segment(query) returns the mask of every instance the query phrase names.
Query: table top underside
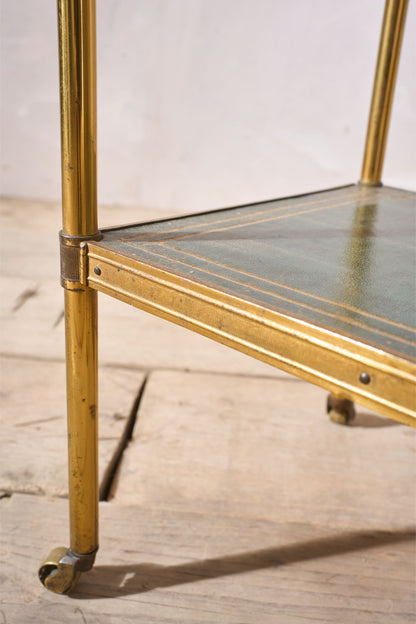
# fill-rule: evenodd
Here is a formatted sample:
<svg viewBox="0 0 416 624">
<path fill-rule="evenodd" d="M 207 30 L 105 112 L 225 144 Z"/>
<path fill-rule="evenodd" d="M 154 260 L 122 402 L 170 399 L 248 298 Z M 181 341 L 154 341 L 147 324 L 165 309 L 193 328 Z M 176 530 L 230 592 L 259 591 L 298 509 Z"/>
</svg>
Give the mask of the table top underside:
<svg viewBox="0 0 416 624">
<path fill-rule="evenodd" d="M 215 289 L 221 290 L 241 300 L 247 301 L 383 350 L 407 360 L 416 360 L 415 330 L 416 322 L 416 252 L 415 248 L 416 218 L 416 193 L 385 187 L 351 186 L 300 196 L 105 231 L 103 244 L 113 251 Z"/>
</svg>

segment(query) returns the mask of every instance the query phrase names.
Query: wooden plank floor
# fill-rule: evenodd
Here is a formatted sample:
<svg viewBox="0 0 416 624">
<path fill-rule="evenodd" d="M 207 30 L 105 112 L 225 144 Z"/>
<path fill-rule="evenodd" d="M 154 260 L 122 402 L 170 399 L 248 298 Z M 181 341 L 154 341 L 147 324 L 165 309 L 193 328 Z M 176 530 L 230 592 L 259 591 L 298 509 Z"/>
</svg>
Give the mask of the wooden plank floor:
<svg viewBox="0 0 416 624">
<path fill-rule="evenodd" d="M 68 496 L 67 477 L 67 448 L 65 404 L 65 365 L 59 362 L 0 356 L 2 391 L 0 398 L 0 410 L 2 417 L 0 475 L 0 491 Z M 112 367 L 102 367 L 100 374 L 101 381 L 100 388 L 99 457 L 100 479 L 104 477 L 104 472 L 116 449 L 135 399 L 144 379 L 143 372 Z"/>
<path fill-rule="evenodd" d="M 249 518 L 237 515 L 207 512 L 201 507 L 192 512 L 136 505 L 126 506 L 109 503 L 101 504 L 101 548 L 95 568 L 84 577 L 71 597 L 53 595 L 42 589 L 34 574 L 38 562 L 45 553 L 46 542 L 54 536 L 58 543 L 65 543 L 66 500 L 42 497 L 16 495 L 2 502 L 3 534 L 7 541 L 1 548 L 6 553 L 1 590 L 3 612 L 7 624 L 42 622 L 77 624 L 134 623 L 280 623 L 318 622 L 326 624 L 372 622 L 390 624 L 414 622 L 414 595 L 412 549 L 413 531 L 404 525 L 396 531 L 332 529 L 307 523 Z"/>
<path fill-rule="evenodd" d="M 83 577 L 72 597 L 52 595 L 41 586 L 36 575 L 38 565 L 51 547 L 68 544 L 66 485 L 64 378 L 61 312 L 63 298 L 55 276 L 55 231 L 59 226 L 59 210 L 51 204 L 3 201 L 2 231 L 7 233 L 7 257 L 2 264 L 2 328 L 0 466 L 1 516 L 0 577 L 0 622 L 15 624 L 54 622 L 74 624 L 175 623 L 402 623 L 415 621 L 415 475 L 415 431 L 360 409 L 355 424 L 347 429 L 330 423 L 323 412 L 325 392 L 194 335 L 127 308 L 103 304 L 101 376 L 100 439 L 101 477 L 111 459 L 143 379 L 148 379 L 137 416 L 134 433 L 113 484 L 109 502 L 100 503 L 100 548 L 95 568 Z M 132 221 L 129 211 L 119 210 L 120 221 Z"/>
<path fill-rule="evenodd" d="M 307 520 L 316 525 L 344 529 L 399 529 L 414 522 L 415 501 L 412 495 L 416 475 L 414 430 L 362 409 L 351 427 L 343 427 L 330 423 L 323 412 L 325 392 L 310 384 L 298 380 L 204 374 L 178 371 L 155 371 L 150 374 L 140 408 L 132 441 L 126 450 L 114 489 L 113 500 L 117 503 L 168 506 L 183 510 L 203 509 L 213 514 L 218 510 L 239 516 L 303 522 Z"/>
</svg>

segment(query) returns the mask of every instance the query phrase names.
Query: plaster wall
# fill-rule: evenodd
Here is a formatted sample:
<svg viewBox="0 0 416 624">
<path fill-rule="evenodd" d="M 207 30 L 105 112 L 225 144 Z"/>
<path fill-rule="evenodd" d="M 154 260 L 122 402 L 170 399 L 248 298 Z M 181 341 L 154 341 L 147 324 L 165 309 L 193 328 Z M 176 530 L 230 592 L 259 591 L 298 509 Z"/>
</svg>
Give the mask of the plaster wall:
<svg viewBox="0 0 416 624">
<path fill-rule="evenodd" d="M 359 177 L 383 7 L 382 0 L 173 0 L 97 0 L 98 38 L 98 150 L 99 202 L 132 205 L 189 212 L 304 192 L 356 181 Z M 58 200 L 60 192 L 58 73 L 55 1 L 51 0 L 1 0 L 1 191 L 3 195 Z M 416 189 L 416 6 L 410 2 L 384 172 L 384 183 Z"/>
</svg>

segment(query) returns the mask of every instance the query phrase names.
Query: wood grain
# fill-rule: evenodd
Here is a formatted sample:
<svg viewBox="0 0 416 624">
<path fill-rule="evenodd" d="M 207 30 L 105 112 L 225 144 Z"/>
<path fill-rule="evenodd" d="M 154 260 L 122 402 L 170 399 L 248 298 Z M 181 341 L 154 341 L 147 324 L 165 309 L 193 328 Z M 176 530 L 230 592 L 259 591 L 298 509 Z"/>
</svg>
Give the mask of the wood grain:
<svg viewBox="0 0 416 624">
<path fill-rule="evenodd" d="M 0 430 L 0 491 L 67 496 L 67 458 L 65 372 L 63 363 L 8 357 L 0 359 L 2 387 L 0 399 L 0 409 L 2 416 L 2 426 Z M 110 367 L 103 367 L 100 371 L 99 468 L 100 479 L 109 463 L 124 429 L 135 398 L 144 378 L 143 373 Z"/>
<path fill-rule="evenodd" d="M 272 521 L 232 516 L 218 511 L 213 514 L 201 509 L 192 512 L 110 504 L 101 504 L 101 547 L 95 568 L 83 577 L 73 597 L 57 596 L 46 592 L 34 577 L 36 566 L 52 536 L 58 540 L 65 540 L 66 502 L 61 500 L 18 495 L 0 502 L 7 543 L 2 544 L 4 563 L 2 568 L 1 607 L 6 624 L 21 624 L 26 622 L 111 623 L 240 623 L 289 624 L 302 622 L 403 624 L 414 621 L 414 530 L 404 523 L 394 531 L 369 531 L 364 527 L 354 530 L 336 530 L 303 522 Z"/>
<path fill-rule="evenodd" d="M 132 442 L 125 451 L 118 481 L 113 492 L 115 503 L 170 505 L 182 510 L 200 508 L 213 513 L 219 510 L 246 517 L 259 517 L 278 520 L 309 521 L 324 526 L 394 528 L 402 522 L 411 522 L 415 519 L 416 437 L 414 430 L 360 408 L 353 427 L 343 427 L 330 422 L 324 413 L 325 391 L 301 381 L 163 371 L 156 371 L 150 376 L 140 408 Z"/>
</svg>

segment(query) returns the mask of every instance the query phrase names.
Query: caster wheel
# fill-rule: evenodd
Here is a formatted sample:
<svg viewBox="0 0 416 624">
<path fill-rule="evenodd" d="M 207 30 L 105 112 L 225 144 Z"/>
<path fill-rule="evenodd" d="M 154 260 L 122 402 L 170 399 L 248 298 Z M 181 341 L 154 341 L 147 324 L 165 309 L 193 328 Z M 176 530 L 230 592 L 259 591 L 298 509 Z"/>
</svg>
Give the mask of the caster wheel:
<svg viewBox="0 0 416 624">
<path fill-rule="evenodd" d="M 39 577 L 43 585 L 52 592 L 62 594 L 70 592 L 74 587 L 79 579 L 81 572 L 76 570 L 76 560 L 68 554 L 68 550 L 64 547 L 59 547 L 52 550 L 47 558 L 42 564 L 39 570 Z"/>
<path fill-rule="evenodd" d="M 338 424 L 346 425 L 350 424 L 355 417 L 355 412 L 354 403 L 347 399 L 337 399 L 332 395 L 328 395 L 327 404 L 327 412 L 331 421 Z"/>
</svg>

